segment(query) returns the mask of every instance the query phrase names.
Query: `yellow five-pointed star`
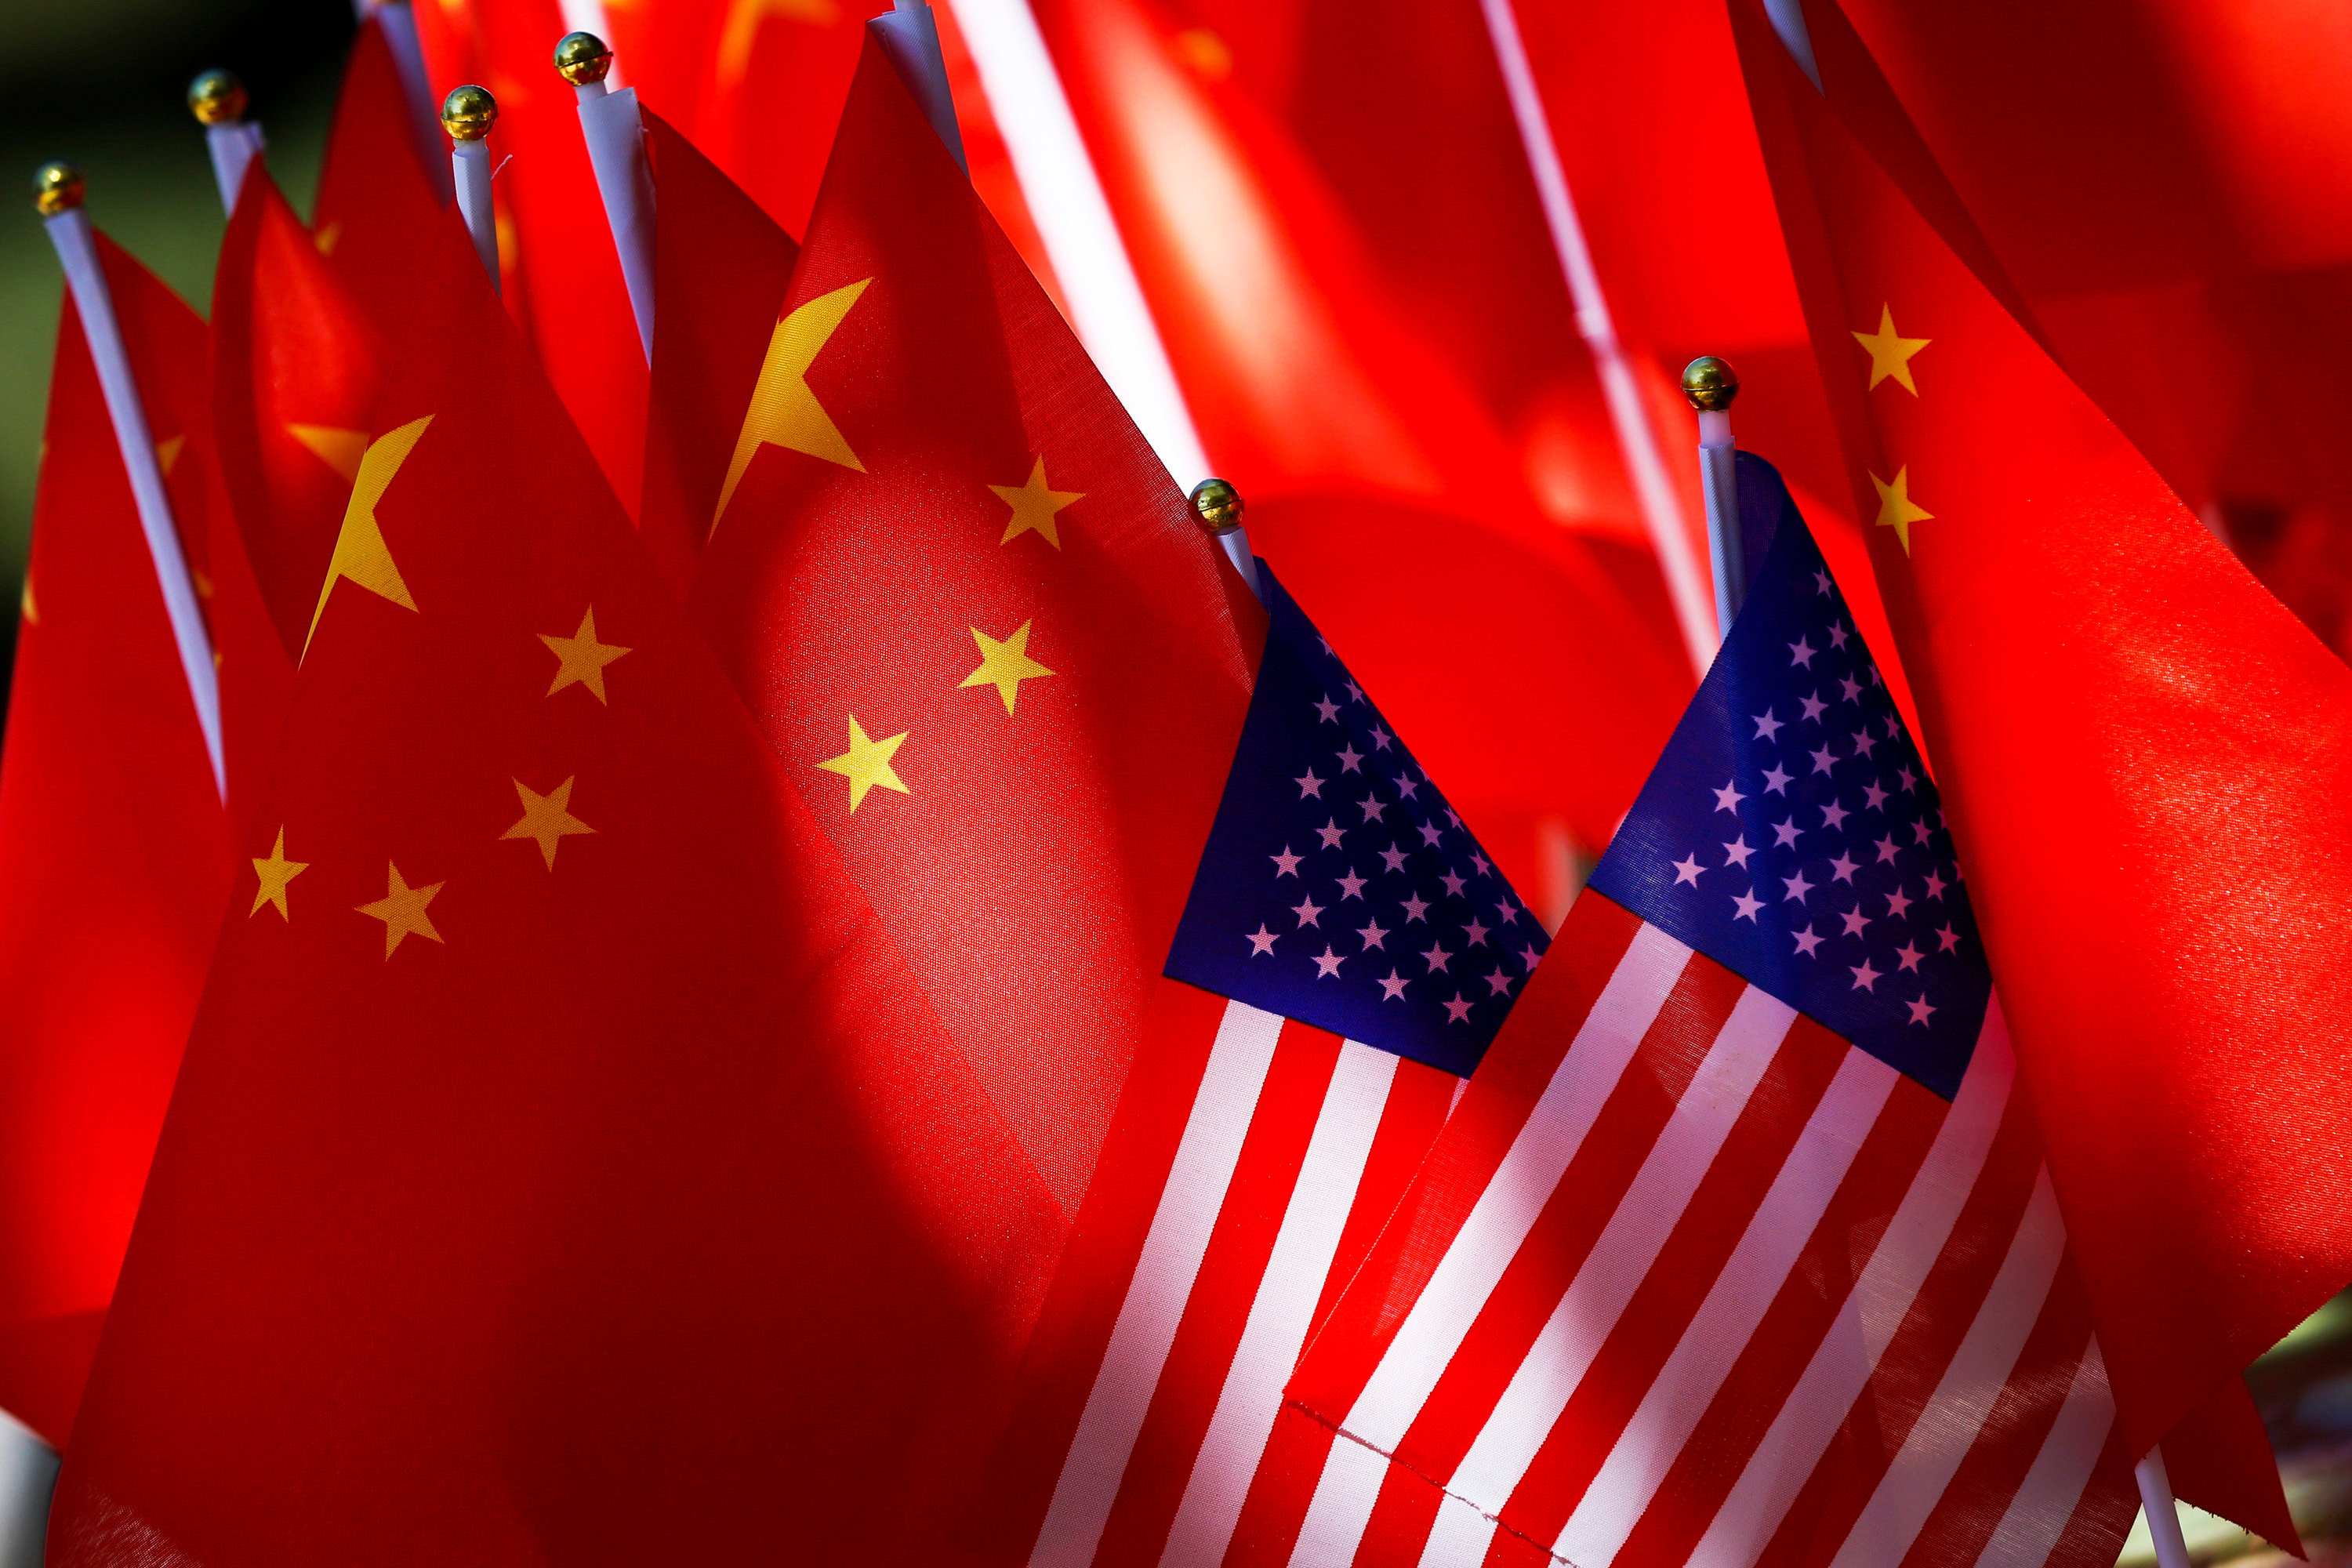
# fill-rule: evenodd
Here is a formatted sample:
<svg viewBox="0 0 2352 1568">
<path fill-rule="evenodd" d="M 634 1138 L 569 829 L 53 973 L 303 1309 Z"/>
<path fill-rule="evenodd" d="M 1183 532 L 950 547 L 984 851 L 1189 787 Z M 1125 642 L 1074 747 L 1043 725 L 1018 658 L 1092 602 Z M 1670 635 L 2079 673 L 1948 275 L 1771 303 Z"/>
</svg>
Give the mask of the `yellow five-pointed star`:
<svg viewBox="0 0 2352 1568">
<path fill-rule="evenodd" d="M 538 841 L 548 870 L 552 869 L 562 836 L 593 834 L 595 830 L 569 813 L 568 805 L 577 775 L 568 777 L 544 796 L 534 793 L 518 779 L 513 781 L 523 809 L 523 817 L 501 836 L 503 839 L 530 838 Z"/>
<path fill-rule="evenodd" d="M 389 551 L 375 515 L 375 508 L 410 452 L 414 449 L 434 416 L 426 416 L 384 434 L 366 447 L 302 652 L 306 655 L 329 598 L 338 582 L 345 579 L 415 613 L 417 607 Z"/>
<path fill-rule="evenodd" d="M 256 858 L 251 860 L 258 880 L 257 892 L 248 915 L 257 914 L 265 904 L 274 904 L 282 918 L 290 921 L 287 888 L 294 878 L 309 868 L 309 863 L 289 861 L 285 856 L 285 831 L 282 826 L 278 832 L 271 856 L 266 858 Z"/>
<path fill-rule="evenodd" d="M 970 628 L 982 657 L 982 664 L 961 682 L 959 689 L 992 684 L 998 690 L 1008 715 L 1013 711 L 1020 680 L 1053 675 L 1055 671 L 1027 657 L 1026 647 L 1034 621 L 1025 621 L 1008 637 L 999 642 L 976 627 Z"/>
<path fill-rule="evenodd" d="M 878 742 L 868 737 L 853 714 L 848 719 L 849 738 L 848 750 L 840 755 L 821 761 L 815 765 L 848 778 L 851 790 L 850 808 L 853 814 L 873 787 L 879 786 L 900 793 L 911 793 L 892 769 L 891 759 L 909 732 L 904 731 Z"/>
<path fill-rule="evenodd" d="M 830 291 L 799 306 L 776 323 L 733 451 L 711 526 L 714 532 L 760 446 L 772 443 L 865 473 L 865 468 L 805 382 L 805 374 L 872 279 L 868 279 Z"/>
<path fill-rule="evenodd" d="M 339 426 L 290 423 L 285 427 L 292 437 L 346 482 L 356 482 L 369 443 L 365 431 Z"/>
<path fill-rule="evenodd" d="M 1007 543 L 1025 531 L 1035 531 L 1058 551 L 1059 545 L 1056 517 L 1058 511 L 1084 497 L 1084 492 L 1061 492 L 1049 489 L 1042 455 L 1037 458 L 1027 483 L 1021 486 L 988 485 L 989 489 L 1013 509 L 1000 543 Z"/>
<path fill-rule="evenodd" d="M 633 650 L 627 647 L 602 644 L 597 638 L 592 605 L 584 613 L 576 635 L 567 637 L 540 634 L 540 638 L 559 659 L 559 668 L 546 694 L 551 696 L 572 683 L 582 684 L 602 703 L 607 702 L 604 668 Z"/>
<path fill-rule="evenodd" d="M 1900 468 L 1892 480 L 1882 480 L 1874 472 L 1871 477 L 1879 495 L 1880 510 L 1875 521 L 1876 524 L 1893 528 L 1906 554 L 1909 551 L 1908 527 L 1912 522 L 1932 519 L 1935 515 L 1913 502 L 1907 493 L 1907 467 Z"/>
<path fill-rule="evenodd" d="M 358 912 L 385 921 L 385 956 L 387 960 L 407 934 L 414 932 L 437 943 L 443 941 L 430 921 L 425 909 L 446 882 L 438 882 L 421 888 L 410 888 L 394 864 L 388 862 L 388 889 L 385 899 L 358 907 Z"/>
<path fill-rule="evenodd" d="M 1895 332 L 1891 315 L 1891 305 L 1883 303 L 1881 322 L 1875 333 L 1855 331 L 1852 334 L 1871 357 L 1870 389 L 1891 376 L 1916 397 L 1917 390 L 1908 362 L 1932 341 L 1925 338 L 1903 338 Z"/>
</svg>

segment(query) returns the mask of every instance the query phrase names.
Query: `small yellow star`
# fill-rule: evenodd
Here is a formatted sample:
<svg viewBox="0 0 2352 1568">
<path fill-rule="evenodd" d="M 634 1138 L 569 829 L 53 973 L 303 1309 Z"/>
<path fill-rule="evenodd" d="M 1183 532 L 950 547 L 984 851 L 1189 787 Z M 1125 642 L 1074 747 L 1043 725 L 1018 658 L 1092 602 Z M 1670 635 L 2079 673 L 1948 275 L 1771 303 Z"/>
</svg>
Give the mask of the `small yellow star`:
<svg viewBox="0 0 2352 1568">
<path fill-rule="evenodd" d="M 20 613 L 26 624 L 36 626 L 39 626 L 39 613 L 34 589 L 34 581 L 28 571 L 24 580 L 20 595 Z"/>
<path fill-rule="evenodd" d="M 1930 343 L 1932 340 L 1903 338 L 1896 333 L 1891 318 L 1891 305 L 1882 303 L 1882 321 L 1874 334 L 1856 331 L 1852 334 L 1871 356 L 1870 389 L 1891 376 L 1916 397 L 1917 389 L 1909 366 L 1910 359 Z"/>
<path fill-rule="evenodd" d="M 1013 510 L 1000 543 L 1008 543 L 1025 531 L 1036 531 L 1058 551 L 1057 512 L 1085 496 L 1083 492 L 1063 492 L 1051 489 L 1047 484 L 1043 457 L 1037 457 L 1026 485 L 1013 487 L 991 484 L 987 487 Z"/>
<path fill-rule="evenodd" d="M 598 642 L 592 605 L 584 613 L 577 633 L 570 637 L 540 634 L 540 638 L 559 659 L 559 668 L 546 694 L 551 696 L 572 683 L 582 684 L 602 703 L 608 701 L 604 677 L 604 668 L 632 651 L 630 647 Z"/>
<path fill-rule="evenodd" d="M 430 921 L 425 908 L 446 883 L 438 882 L 421 888 L 410 888 L 394 864 L 388 862 L 388 889 L 386 898 L 358 908 L 358 912 L 386 921 L 385 955 L 387 960 L 407 934 L 414 932 L 437 943 L 444 942 Z"/>
<path fill-rule="evenodd" d="M 1020 680 L 1053 675 L 1055 671 L 1027 657 L 1026 647 L 1034 621 L 1025 621 L 1008 637 L 999 642 L 975 627 L 970 628 L 982 657 L 982 664 L 961 682 L 959 689 L 992 684 L 1000 692 L 1007 714 L 1013 712 Z"/>
<path fill-rule="evenodd" d="M 1900 468 L 1891 481 L 1882 480 L 1873 472 L 1871 477 L 1882 504 L 1875 521 L 1876 525 L 1892 527 L 1907 555 L 1910 551 L 1908 531 L 1910 523 L 1932 519 L 1935 515 L 1913 502 L 1907 493 L 1907 467 Z"/>
<path fill-rule="evenodd" d="M 841 774 L 849 780 L 851 791 L 850 808 L 853 814 L 873 786 L 879 786 L 901 793 L 911 793 L 891 767 L 891 759 L 908 733 L 905 731 L 877 742 L 868 737 L 853 715 L 848 719 L 849 748 L 845 753 L 817 763 L 817 767 Z"/>
<path fill-rule="evenodd" d="M 552 869 L 562 836 L 593 834 L 595 830 L 569 813 L 568 804 L 577 775 L 568 777 L 546 795 L 537 795 L 518 780 L 513 781 L 523 809 L 523 818 L 502 834 L 502 839 L 530 838 L 538 841 L 549 871 Z"/>
<path fill-rule="evenodd" d="M 256 858 L 251 860 L 258 880 L 257 889 L 249 911 L 249 917 L 267 904 L 274 904 L 283 919 L 290 921 L 287 888 L 294 878 L 309 868 L 309 863 L 293 862 L 285 858 L 285 831 L 282 826 L 278 831 L 271 856 L 266 858 Z"/>
</svg>

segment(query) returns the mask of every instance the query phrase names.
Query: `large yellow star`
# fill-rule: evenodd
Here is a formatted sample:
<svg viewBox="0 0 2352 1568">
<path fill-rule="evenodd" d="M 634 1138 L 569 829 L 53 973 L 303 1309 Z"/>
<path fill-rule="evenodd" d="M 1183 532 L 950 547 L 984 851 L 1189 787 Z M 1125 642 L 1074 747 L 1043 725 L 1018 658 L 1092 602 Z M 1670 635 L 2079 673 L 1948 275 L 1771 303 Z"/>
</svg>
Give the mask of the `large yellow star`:
<svg viewBox="0 0 2352 1568">
<path fill-rule="evenodd" d="M 774 444 L 865 473 L 863 465 L 805 382 L 806 373 L 872 279 L 868 279 L 830 291 L 801 305 L 776 323 L 733 453 L 711 526 L 714 532 L 752 458 L 762 444 Z"/>
<path fill-rule="evenodd" d="M 369 445 L 366 431 L 337 426 L 291 423 L 285 427 L 294 438 L 347 482 L 356 482 Z"/>
<path fill-rule="evenodd" d="M 540 634 L 540 638 L 559 659 L 559 668 L 546 695 L 551 696 L 572 683 L 582 684 L 602 703 L 607 702 L 604 668 L 633 650 L 627 647 L 602 644 L 597 637 L 592 605 L 587 608 L 576 634 L 569 637 Z"/>
<path fill-rule="evenodd" d="M 999 642 L 976 627 L 970 628 L 982 657 L 982 664 L 960 683 L 960 689 L 992 684 L 998 690 L 1008 715 L 1013 711 L 1020 680 L 1053 675 L 1055 671 L 1030 658 L 1025 650 L 1034 621 L 1025 621 L 1008 637 Z"/>
<path fill-rule="evenodd" d="M 567 806 L 577 775 L 568 777 L 544 796 L 535 793 L 519 780 L 512 780 L 523 808 L 523 817 L 502 835 L 502 839 L 530 838 L 538 841 L 548 870 L 552 869 L 562 836 L 593 834 L 594 829 L 570 814 Z"/>
<path fill-rule="evenodd" d="M 430 921 L 425 909 L 446 882 L 438 882 L 421 888 L 410 888 L 394 864 L 388 862 L 388 889 L 385 899 L 358 907 L 358 912 L 385 921 L 385 956 L 387 960 L 407 934 L 414 932 L 437 943 L 444 942 Z"/>
<path fill-rule="evenodd" d="M 267 858 L 255 858 L 251 861 L 259 881 L 248 915 L 257 914 L 265 904 L 274 904 L 284 920 L 290 921 L 287 889 L 291 880 L 308 868 L 309 863 L 289 861 L 285 856 L 285 830 L 282 825 L 278 832 L 271 856 Z"/>
<path fill-rule="evenodd" d="M 1906 554 L 1910 552 L 1908 531 L 1910 523 L 1932 519 L 1934 515 L 1911 500 L 1907 493 L 1907 467 L 1899 468 L 1892 481 L 1880 479 L 1874 472 L 1871 477 L 1880 500 L 1880 510 L 1874 521 L 1877 525 L 1893 527 Z"/>
<path fill-rule="evenodd" d="M 848 720 L 849 740 L 847 752 L 818 763 L 817 767 L 846 776 L 851 787 L 850 809 L 854 813 L 873 787 L 879 786 L 900 793 L 911 793 L 892 769 L 891 759 L 909 732 L 905 731 L 879 741 L 869 738 L 853 715 Z"/>
<path fill-rule="evenodd" d="M 1856 331 L 1852 334 L 1871 356 L 1870 389 L 1890 376 L 1916 397 L 1917 389 L 1909 366 L 1910 359 L 1930 343 L 1931 340 L 1905 338 L 1896 333 L 1891 316 L 1891 305 L 1883 303 L 1881 323 L 1874 334 Z"/>
<path fill-rule="evenodd" d="M 988 488 L 1012 508 L 1012 514 L 1000 542 L 1004 543 L 1033 529 L 1039 533 L 1058 551 L 1057 512 L 1085 496 L 1083 492 L 1059 492 L 1047 488 L 1043 455 L 1037 458 L 1027 483 L 1019 487 L 990 484 Z"/>
<path fill-rule="evenodd" d="M 376 438 L 364 452 L 304 646 L 304 657 L 336 583 L 345 579 L 415 613 L 418 609 L 387 547 L 374 510 L 400 468 L 434 418 L 428 416 L 398 427 Z"/>
</svg>

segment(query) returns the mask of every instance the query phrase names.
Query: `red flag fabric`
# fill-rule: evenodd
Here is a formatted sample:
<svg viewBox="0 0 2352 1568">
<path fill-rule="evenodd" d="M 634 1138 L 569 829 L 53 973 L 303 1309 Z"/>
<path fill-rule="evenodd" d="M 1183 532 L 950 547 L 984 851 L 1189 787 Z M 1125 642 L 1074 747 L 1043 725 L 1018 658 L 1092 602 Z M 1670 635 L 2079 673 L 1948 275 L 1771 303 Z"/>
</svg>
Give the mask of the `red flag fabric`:
<svg viewBox="0 0 2352 1568">
<path fill-rule="evenodd" d="M 319 183 L 314 216 L 315 245 L 377 328 L 388 339 L 401 331 L 412 298 L 417 248 L 434 230 L 440 204 L 420 159 L 409 104 L 380 20 L 372 16 L 362 22 L 346 64 Z"/>
<path fill-rule="evenodd" d="M 725 482 L 740 415 L 751 400 L 787 288 L 797 246 L 742 190 L 667 121 L 646 110 L 644 121 L 656 184 L 656 337 L 648 398 L 646 483 L 639 515 L 640 534 L 669 584 L 682 597 L 688 593 Z"/>
<path fill-rule="evenodd" d="M 915 1506 L 988 1423 L 1026 1279 L 1043 1277 L 1064 1221 L 1003 1127 L 970 1112 L 982 1100 L 821 832 L 770 775 L 769 750 L 668 593 L 448 219 L 390 382 L 340 539 L 268 812 L 253 833 L 50 1528 L 55 1563 L 347 1561 L 768 1561 L 782 1541 L 832 1563 L 919 1561 L 938 1522 Z"/>
<path fill-rule="evenodd" d="M 68 1434 L 115 1279 L 228 887 L 225 818 L 157 581 L 79 318 L 68 298 L 60 321 L 0 773 L 0 1405 L 61 1447 Z M 200 521 L 202 495 L 180 463 L 205 405 L 203 323 L 158 280 L 101 237 L 100 251 L 181 515 Z"/>
<path fill-rule="evenodd" d="M 2255 1436 L 2238 1371 L 2352 1277 L 2351 1174 L 2331 1120 L 2352 1089 L 2342 1024 L 2352 984 L 2352 888 L 2339 850 L 2349 821 L 2339 784 L 2352 760 L 2352 676 L 2236 563 L 2011 310 L 2015 293 L 1853 32 L 1832 5 L 1807 7 L 1824 92 L 1799 72 L 1756 5 L 1731 6 L 1763 144 L 1880 584 L 1908 665 L 2025 1076 L 2043 1115 L 2051 1166 L 2113 1376 L 2123 1434 L 2135 1456 L 2162 1438 L 2181 1493 L 2288 1541 L 2273 1474 L 2234 1439 Z M 2233 1424 L 2213 1455 L 2192 1454 L 2205 1423 L 2182 1419 L 2212 1401 Z M 2294 1151 L 2287 1160 L 2248 1160 L 2248 1148 Z"/>
<path fill-rule="evenodd" d="M 500 109 L 488 142 L 501 227 L 500 248 L 508 309 L 520 323 L 616 494 L 634 508 L 643 483 L 647 367 L 578 116 L 576 93 L 551 65 L 554 44 L 569 30 L 557 0 L 505 0 L 499 4 L 418 9 L 420 30 L 436 98 L 467 81 L 487 87 Z"/>
<path fill-rule="evenodd" d="M 741 418 L 694 599 L 695 616 L 763 725 L 787 777 L 844 857 L 973 1074 L 1058 1203 L 1075 1211 L 1094 1165 L 1239 734 L 1259 625 L 1255 604 L 1192 521 L 1179 493 L 911 100 L 878 46 L 868 43 L 757 389 Z"/>
</svg>

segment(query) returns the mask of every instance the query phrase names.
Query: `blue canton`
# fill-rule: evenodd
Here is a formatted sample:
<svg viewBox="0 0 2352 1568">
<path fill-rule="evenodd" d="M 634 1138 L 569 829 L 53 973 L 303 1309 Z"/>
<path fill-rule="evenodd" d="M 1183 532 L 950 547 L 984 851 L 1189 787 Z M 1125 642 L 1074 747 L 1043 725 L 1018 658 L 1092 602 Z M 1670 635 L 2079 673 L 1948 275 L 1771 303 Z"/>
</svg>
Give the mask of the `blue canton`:
<svg viewBox="0 0 2352 1568">
<path fill-rule="evenodd" d="M 1591 879 L 1590 886 L 1948 1100 L 1958 1089 L 1987 1008 L 1992 984 L 1935 788 L 1814 542 L 1768 465 L 1741 454 L 1740 505 L 1758 510 L 1772 531 L 1730 636 Z"/>
<path fill-rule="evenodd" d="M 1269 631 L 1235 759 L 1165 971 L 1170 977 L 1465 1077 L 1475 1068 L 1548 944 L 1544 931 L 1336 655 L 1261 561 L 1257 567 L 1269 596 Z"/>
</svg>

